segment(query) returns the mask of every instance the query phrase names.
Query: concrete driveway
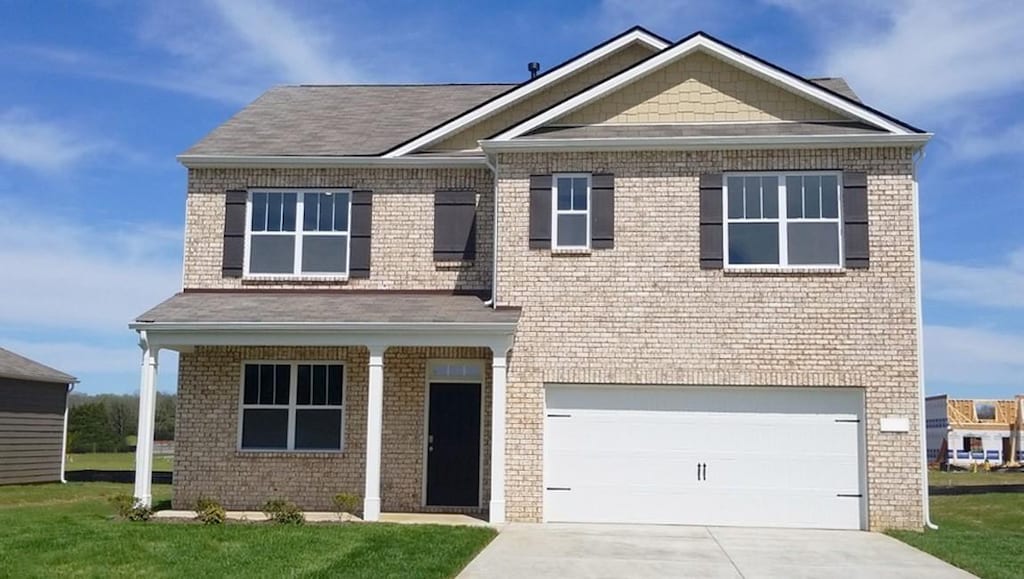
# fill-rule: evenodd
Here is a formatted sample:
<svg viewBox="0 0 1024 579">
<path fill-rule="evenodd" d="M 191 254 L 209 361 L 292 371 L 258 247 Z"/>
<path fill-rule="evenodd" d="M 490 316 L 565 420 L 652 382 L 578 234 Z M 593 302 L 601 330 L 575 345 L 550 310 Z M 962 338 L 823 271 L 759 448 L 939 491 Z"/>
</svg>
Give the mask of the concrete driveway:
<svg viewBox="0 0 1024 579">
<path fill-rule="evenodd" d="M 536 578 L 617 577 L 784 578 L 921 578 L 936 579 L 968 578 L 972 575 L 887 536 L 868 532 L 671 526 L 555 524 L 511 524 L 458 576 L 464 578 L 525 577 Z"/>
</svg>

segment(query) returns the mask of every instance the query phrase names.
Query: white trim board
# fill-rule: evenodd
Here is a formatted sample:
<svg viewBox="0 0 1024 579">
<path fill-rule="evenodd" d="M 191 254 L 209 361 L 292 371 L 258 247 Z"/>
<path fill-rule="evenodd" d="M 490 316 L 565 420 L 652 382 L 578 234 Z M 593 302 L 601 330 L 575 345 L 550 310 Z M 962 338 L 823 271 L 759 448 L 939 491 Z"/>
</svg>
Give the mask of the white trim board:
<svg viewBox="0 0 1024 579">
<path fill-rule="evenodd" d="M 696 51 L 701 51 L 818 104 L 899 135 L 919 135 L 917 131 L 908 125 L 896 122 L 864 106 L 843 98 L 807 80 L 769 65 L 722 43 L 702 33 L 697 33 L 690 38 L 662 51 L 634 66 L 500 133 L 491 141 L 506 141 L 522 135 L 596 100 L 643 76 L 662 68 Z"/>
<path fill-rule="evenodd" d="M 659 51 L 668 47 L 669 43 L 640 28 L 635 28 L 597 48 L 582 54 L 552 70 L 498 97 L 482 106 L 467 112 L 420 136 L 384 154 L 383 158 L 393 158 L 405 155 L 425 146 L 443 139 L 474 123 L 534 94 L 543 89 L 593 63 L 631 44 L 639 42 Z"/>
<path fill-rule="evenodd" d="M 480 141 L 483 150 L 488 153 L 523 151 L 627 151 L 658 150 L 764 149 L 781 148 L 815 148 L 830 146 L 849 148 L 899 146 L 920 147 L 926 144 L 933 135 L 929 133 L 898 134 L 882 133 L 865 135 L 815 135 L 715 136 L 602 138 L 549 138 L 501 140 L 493 139 Z"/>
</svg>

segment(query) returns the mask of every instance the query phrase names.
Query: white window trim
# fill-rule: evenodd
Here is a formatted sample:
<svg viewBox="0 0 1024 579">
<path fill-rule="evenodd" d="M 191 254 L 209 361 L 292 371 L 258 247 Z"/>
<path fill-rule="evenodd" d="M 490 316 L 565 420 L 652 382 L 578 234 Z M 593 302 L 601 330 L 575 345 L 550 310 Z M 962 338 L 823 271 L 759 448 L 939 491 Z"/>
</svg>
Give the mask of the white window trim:
<svg viewBox="0 0 1024 579">
<path fill-rule="evenodd" d="M 349 276 L 351 256 L 352 189 L 318 189 L 253 188 L 248 190 L 246 205 L 246 215 L 243 264 L 243 279 L 300 279 L 313 278 L 318 279 L 347 280 Z M 252 232 L 252 201 L 254 193 L 292 193 L 297 195 L 296 214 L 296 232 Z M 254 235 L 271 235 L 291 236 L 295 238 L 292 273 L 250 273 L 250 260 L 251 238 Z M 349 206 L 347 213 L 348 221 L 345 232 L 331 231 L 304 231 L 303 227 L 305 194 L 323 194 L 347 194 Z M 346 260 L 344 272 L 302 272 L 302 262 L 303 236 L 313 236 L 344 236 L 346 240 Z"/>
<path fill-rule="evenodd" d="M 243 360 L 239 367 L 239 395 L 236 451 L 247 453 L 292 453 L 299 454 L 322 453 L 343 453 L 345 449 L 345 433 L 347 409 L 347 400 L 349 387 L 346 362 L 336 360 Z M 298 365 L 342 365 L 342 405 L 297 405 L 297 369 Z M 301 409 L 337 410 L 341 412 L 341 426 L 340 444 L 338 449 L 295 449 L 296 410 Z M 289 401 L 288 405 L 244 404 L 245 387 L 245 366 L 250 365 L 261 365 L 286 365 L 290 367 Z M 244 410 L 258 410 L 260 409 L 279 410 L 286 409 L 288 413 L 287 448 L 244 448 L 242 444 L 244 414 Z"/>
<path fill-rule="evenodd" d="M 835 271 L 845 269 L 843 198 L 842 171 L 749 171 L 724 173 L 722 177 L 723 259 L 724 268 L 728 270 L 762 270 L 766 269 L 789 270 L 808 270 Z M 786 176 L 835 176 L 837 180 L 837 218 L 788 218 L 788 211 L 785 180 Z M 745 219 L 730 219 L 728 201 L 728 177 L 761 177 L 763 176 L 778 176 L 778 218 Z M 836 223 L 838 231 L 838 264 L 788 264 L 788 225 L 790 221 L 798 223 Z M 729 227 L 730 223 L 777 223 L 779 227 L 779 264 L 730 264 L 729 259 Z"/>
<path fill-rule="evenodd" d="M 566 250 L 580 250 L 589 251 L 591 247 L 591 217 L 592 201 L 591 197 L 592 187 L 592 173 L 553 173 L 552 178 L 552 198 L 551 233 L 552 237 L 551 244 L 552 249 L 557 251 Z M 574 209 L 564 210 L 558 209 L 558 182 L 559 178 L 586 178 L 586 210 L 578 210 Z M 558 240 L 558 215 L 586 215 L 586 245 L 559 245 Z"/>
</svg>

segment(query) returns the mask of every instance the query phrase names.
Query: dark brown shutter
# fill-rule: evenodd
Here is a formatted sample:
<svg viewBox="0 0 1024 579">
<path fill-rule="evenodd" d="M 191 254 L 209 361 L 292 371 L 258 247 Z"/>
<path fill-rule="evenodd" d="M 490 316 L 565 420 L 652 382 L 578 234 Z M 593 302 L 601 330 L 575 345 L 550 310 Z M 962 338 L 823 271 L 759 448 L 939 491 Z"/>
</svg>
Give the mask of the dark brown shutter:
<svg viewBox="0 0 1024 579">
<path fill-rule="evenodd" d="M 372 214 L 372 191 L 364 190 L 357 190 L 352 192 L 349 270 L 349 278 L 370 278 L 371 250 Z"/>
<path fill-rule="evenodd" d="M 552 196 L 552 175 L 532 175 L 530 179 L 529 230 L 529 248 L 547 249 L 551 248 Z"/>
<path fill-rule="evenodd" d="M 591 180 L 591 248 L 596 249 L 609 249 L 614 248 L 614 174 L 593 174 Z"/>
<path fill-rule="evenodd" d="M 867 177 L 865 172 L 843 172 L 843 203 L 845 266 L 849 268 L 869 268 L 869 238 L 867 188 Z"/>
<path fill-rule="evenodd" d="M 249 193 L 245 190 L 228 190 L 225 195 L 225 213 L 224 224 L 222 276 L 240 278 L 243 274 L 246 220 L 246 206 Z"/>
<path fill-rule="evenodd" d="M 475 259 L 476 239 L 476 191 L 436 191 L 435 195 L 434 212 L 434 261 L 458 261 Z"/>
<path fill-rule="evenodd" d="M 723 178 L 721 173 L 700 175 L 699 184 L 700 222 L 700 269 L 723 269 Z"/>
</svg>

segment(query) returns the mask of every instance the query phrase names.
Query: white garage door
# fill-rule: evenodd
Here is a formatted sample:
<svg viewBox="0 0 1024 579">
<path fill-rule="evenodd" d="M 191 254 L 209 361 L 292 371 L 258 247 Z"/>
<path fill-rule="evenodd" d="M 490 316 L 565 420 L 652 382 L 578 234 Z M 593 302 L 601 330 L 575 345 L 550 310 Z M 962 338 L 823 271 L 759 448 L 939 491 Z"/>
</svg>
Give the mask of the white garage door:
<svg viewBox="0 0 1024 579">
<path fill-rule="evenodd" d="M 862 529 L 862 432 L 863 396 L 859 389 L 786 388 L 591 386 L 547 385 L 544 448 L 544 518 L 548 521 L 722 525 Z"/>
</svg>

